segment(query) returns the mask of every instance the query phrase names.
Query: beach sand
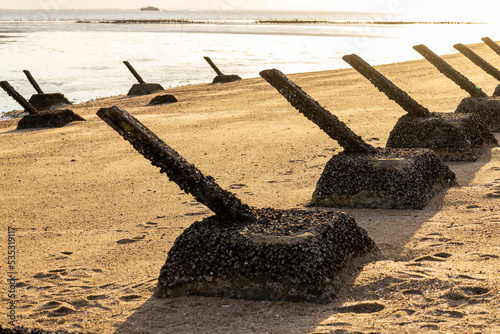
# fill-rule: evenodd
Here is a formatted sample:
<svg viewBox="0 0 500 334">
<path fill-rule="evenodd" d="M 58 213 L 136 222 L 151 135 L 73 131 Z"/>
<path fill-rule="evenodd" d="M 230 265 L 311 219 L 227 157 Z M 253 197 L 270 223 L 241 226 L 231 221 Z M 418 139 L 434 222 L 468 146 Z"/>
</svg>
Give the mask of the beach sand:
<svg viewBox="0 0 500 334">
<path fill-rule="evenodd" d="M 0 122 L 1 196 L 1 293 L 0 324 L 7 326 L 7 271 L 6 256 L 8 227 L 15 227 L 17 286 L 17 326 L 99 333 L 406 333 L 424 332 L 469 333 L 500 333 L 500 303 L 498 299 L 500 278 L 500 147 L 490 148 L 475 162 L 455 162 L 447 163 L 456 174 L 460 185 L 437 194 L 424 210 L 339 209 L 352 215 L 378 245 L 388 259 L 367 265 L 348 281 L 335 301 L 325 305 L 304 303 L 257 301 L 220 298 L 190 297 L 159 299 L 152 296 L 160 270 L 174 241 L 190 224 L 212 213 L 181 190 L 95 115 L 99 108 L 116 105 L 127 110 L 205 174 L 213 176 L 222 187 L 233 192 L 244 202 L 254 207 L 303 208 L 309 201 L 326 162 L 340 149 L 337 143 L 299 113 L 273 88 L 260 77 L 219 85 L 205 84 L 174 88 L 156 94 L 140 97 L 121 96 L 97 100 L 71 107 L 87 122 L 76 122 L 62 128 L 16 131 L 17 119 Z M 293 81 L 373 146 L 384 147 L 390 131 L 404 111 L 353 69 L 288 75 Z M 466 94 L 424 59 L 375 67 L 383 74 L 431 111 L 451 113 Z M 490 96 L 498 83 L 459 53 L 443 57 Z M 500 67 L 500 57 L 483 44 L 470 46 L 496 67 Z M 166 93 L 176 95 L 178 103 L 156 106 L 146 106 L 154 96 Z"/>
</svg>

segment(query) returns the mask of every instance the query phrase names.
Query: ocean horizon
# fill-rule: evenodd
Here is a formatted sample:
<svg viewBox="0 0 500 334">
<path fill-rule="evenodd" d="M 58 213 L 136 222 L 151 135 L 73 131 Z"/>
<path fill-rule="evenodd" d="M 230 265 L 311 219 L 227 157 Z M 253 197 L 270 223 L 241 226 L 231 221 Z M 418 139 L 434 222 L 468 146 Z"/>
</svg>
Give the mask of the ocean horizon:
<svg viewBox="0 0 500 334">
<path fill-rule="evenodd" d="M 357 12 L 240 11 L 167 11 L 145 12 L 138 10 L 0 10 L 0 80 L 6 80 L 27 99 L 36 92 L 25 77 L 23 70 L 29 70 L 45 93 L 62 93 L 75 104 L 105 97 L 125 94 L 136 81 L 122 61 L 129 60 L 146 82 L 159 83 L 165 88 L 211 82 L 216 74 L 202 57 L 209 56 L 224 74 L 236 74 L 243 78 L 258 77 L 259 71 L 275 67 L 285 73 L 312 72 L 350 67 L 340 58 L 347 54 L 356 53 L 373 65 L 421 59 L 420 55 L 412 49 L 413 45 L 424 44 L 439 54 L 456 53 L 452 46 L 457 43 L 480 43 L 482 37 L 489 36 L 495 40 L 494 32 L 498 30 L 500 24 L 485 22 L 443 22 L 405 21 L 396 14 Z M 0 94 L 0 115 L 11 110 L 22 110 L 3 90 Z"/>
</svg>

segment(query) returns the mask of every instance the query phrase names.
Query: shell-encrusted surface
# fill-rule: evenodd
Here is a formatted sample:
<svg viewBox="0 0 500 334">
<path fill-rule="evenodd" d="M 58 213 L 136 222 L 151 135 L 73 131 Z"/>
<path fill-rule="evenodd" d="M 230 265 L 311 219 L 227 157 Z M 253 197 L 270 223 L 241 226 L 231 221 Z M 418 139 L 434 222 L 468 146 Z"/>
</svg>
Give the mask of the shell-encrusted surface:
<svg viewBox="0 0 500 334">
<path fill-rule="evenodd" d="M 500 131 L 500 96 L 496 96 L 492 97 L 468 97 L 463 99 L 457 107 L 455 111 L 457 113 L 470 113 L 477 114 L 482 120 L 488 128 L 491 131 L 495 132 Z M 500 93 L 500 89 L 496 88 Z"/>
<path fill-rule="evenodd" d="M 42 94 L 35 94 L 29 99 L 29 103 L 33 105 L 37 110 L 48 110 L 56 108 L 60 106 L 68 104 L 72 104 L 63 94 L 59 93 L 44 93 Z"/>
<path fill-rule="evenodd" d="M 151 94 L 160 91 L 164 90 L 164 88 L 159 84 L 155 83 L 142 83 L 138 84 L 135 84 L 132 86 L 127 94 L 129 96 L 139 96 Z"/>
<path fill-rule="evenodd" d="M 380 149 L 377 154 L 351 154 L 342 152 L 332 157 L 327 164 L 318 182 L 312 198 L 312 205 L 317 206 L 347 207 L 405 209 L 422 209 L 427 204 L 434 194 L 444 188 L 456 185 L 456 176 L 430 149 Z"/>
<path fill-rule="evenodd" d="M 159 297 L 173 297 L 191 295 L 216 296 L 235 298 L 270 300 L 304 301 L 320 303 L 330 302 L 348 278 L 357 271 L 364 263 L 382 258 L 382 254 L 366 232 L 358 226 L 354 218 L 342 212 L 307 210 L 280 210 L 268 208 L 257 210 L 258 219 L 255 223 L 229 224 L 217 216 L 212 216 L 193 224 L 179 236 L 168 254 L 166 262 L 162 267 L 155 295 Z"/>
<path fill-rule="evenodd" d="M 490 132 L 479 116 L 474 114 L 456 113 L 431 113 L 430 117 L 415 117 L 408 115 L 402 116 L 398 121 L 391 132 L 387 142 L 386 147 L 393 148 L 427 148 L 433 150 L 439 157 L 445 161 L 475 161 L 483 151 L 484 147 L 490 146 L 498 144 L 495 138 Z"/>
<path fill-rule="evenodd" d="M 72 110 L 66 109 L 64 110 L 52 110 L 24 116 L 19 122 L 17 128 L 18 129 L 44 128 L 61 127 L 74 121 L 84 121 L 86 120 L 76 114 Z"/>
</svg>

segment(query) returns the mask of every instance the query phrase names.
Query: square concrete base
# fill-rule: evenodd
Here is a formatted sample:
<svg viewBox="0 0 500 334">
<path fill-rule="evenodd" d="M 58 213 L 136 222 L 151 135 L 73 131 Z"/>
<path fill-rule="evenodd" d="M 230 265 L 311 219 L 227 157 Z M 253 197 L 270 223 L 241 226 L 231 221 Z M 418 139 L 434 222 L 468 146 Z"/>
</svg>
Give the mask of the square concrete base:
<svg viewBox="0 0 500 334">
<path fill-rule="evenodd" d="M 84 121 L 86 120 L 76 114 L 71 110 L 68 109 L 64 110 L 58 110 L 41 112 L 36 114 L 24 116 L 18 123 L 17 129 L 47 128 L 60 127 L 65 126 L 65 125 L 74 121 Z"/>
<path fill-rule="evenodd" d="M 157 105 L 169 103 L 173 103 L 178 102 L 177 98 L 174 95 L 168 94 L 164 95 L 159 95 L 155 97 L 150 101 L 148 105 Z"/>
<path fill-rule="evenodd" d="M 319 303 L 331 302 L 348 278 L 357 272 L 364 263 L 384 258 L 376 245 L 358 225 L 352 217 L 344 213 L 312 210 L 289 210 L 259 209 L 257 222 L 248 224 L 240 224 L 228 221 L 216 216 L 212 216 L 192 225 L 179 236 L 170 250 L 166 262 L 161 270 L 155 294 L 156 297 L 173 297 L 195 295 L 263 300 L 300 301 Z"/>
<path fill-rule="evenodd" d="M 144 83 L 140 84 L 135 84 L 132 86 L 127 94 L 129 96 L 138 96 L 151 94 L 160 91 L 164 90 L 164 89 L 160 84 L 154 83 Z"/>
<path fill-rule="evenodd" d="M 241 79 L 242 78 L 237 75 L 218 75 L 214 78 L 213 83 L 224 83 L 233 82 Z"/>
<path fill-rule="evenodd" d="M 431 117 L 417 117 L 406 115 L 400 118 L 391 132 L 387 142 L 386 147 L 391 148 L 427 148 L 433 150 L 435 154 L 445 161 L 475 161 L 483 151 L 485 147 L 498 145 L 497 141 L 478 115 L 461 113 L 431 113 Z"/>
<path fill-rule="evenodd" d="M 45 93 L 41 94 L 35 94 L 29 99 L 29 103 L 39 111 L 43 110 L 47 110 L 54 109 L 63 105 L 73 104 L 62 94 L 60 93 Z"/>
<path fill-rule="evenodd" d="M 430 149 L 381 149 L 377 154 L 347 154 L 342 152 L 332 157 L 326 165 L 313 194 L 311 204 L 313 206 L 347 207 L 358 208 L 409 209 L 423 209 L 434 195 L 444 188 L 456 185 L 456 176 Z"/>
<path fill-rule="evenodd" d="M 496 132 L 500 131 L 500 96 L 495 96 L 491 97 L 472 97 L 464 98 L 460 103 L 454 113 L 470 113 L 477 114 L 483 121 L 489 130 L 493 132 Z"/>
</svg>

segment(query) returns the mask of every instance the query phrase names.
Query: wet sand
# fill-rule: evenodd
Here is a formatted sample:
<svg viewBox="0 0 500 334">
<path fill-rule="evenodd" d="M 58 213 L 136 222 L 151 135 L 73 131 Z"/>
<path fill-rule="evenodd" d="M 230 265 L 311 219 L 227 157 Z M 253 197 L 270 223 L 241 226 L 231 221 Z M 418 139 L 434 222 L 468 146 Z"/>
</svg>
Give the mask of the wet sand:
<svg viewBox="0 0 500 334">
<path fill-rule="evenodd" d="M 6 252 L 9 227 L 16 228 L 17 326 L 99 333 L 411 333 L 417 332 L 490 333 L 500 332 L 500 303 L 498 299 L 500 278 L 500 148 L 487 149 L 477 162 L 447 162 L 461 185 L 438 193 L 423 210 L 339 209 L 352 215 L 377 243 L 387 259 L 367 265 L 349 280 L 335 301 L 326 305 L 197 297 L 158 299 L 152 296 L 160 270 L 174 241 L 190 224 L 211 214 L 209 210 L 184 193 L 95 115 L 99 108 L 116 105 L 127 110 L 205 174 L 213 176 L 222 187 L 233 192 L 244 202 L 254 207 L 303 208 L 309 201 L 326 162 L 340 149 L 338 144 L 290 106 L 280 94 L 260 77 L 219 85 L 205 84 L 174 88 L 152 95 L 131 98 L 123 96 L 102 99 L 74 106 L 73 111 L 88 120 L 53 129 L 16 130 L 17 119 L 0 122 L 2 252 Z M 404 111 L 353 69 L 288 75 L 293 81 L 373 146 L 384 147 L 390 131 Z M 432 112 L 451 112 L 467 94 L 424 60 L 375 67 L 384 75 Z M 498 83 L 459 53 L 443 57 L 490 96 Z M 3 278 L 0 283 L 1 295 L 0 324 L 7 325 L 8 283 Z M 483 44 L 470 46 L 496 67 L 500 67 L 500 57 Z M 157 106 L 146 106 L 154 96 L 167 93 L 175 96 L 180 102 Z M 3 260 L 0 269 L 4 278 L 9 269 Z"/>
</svg>

